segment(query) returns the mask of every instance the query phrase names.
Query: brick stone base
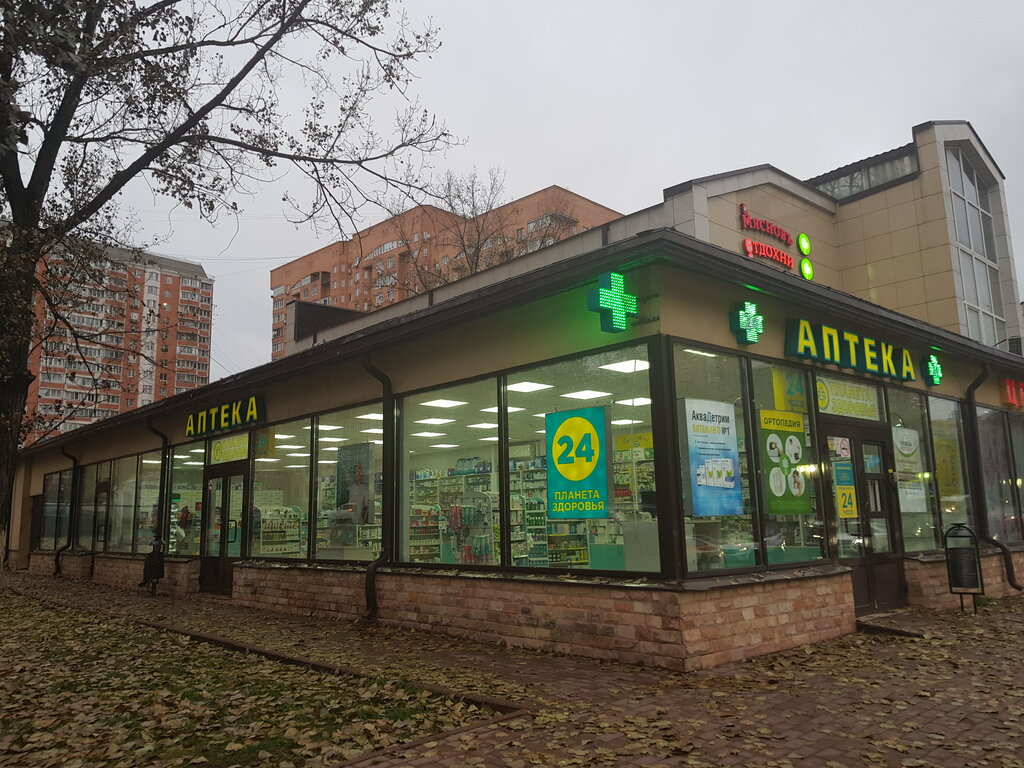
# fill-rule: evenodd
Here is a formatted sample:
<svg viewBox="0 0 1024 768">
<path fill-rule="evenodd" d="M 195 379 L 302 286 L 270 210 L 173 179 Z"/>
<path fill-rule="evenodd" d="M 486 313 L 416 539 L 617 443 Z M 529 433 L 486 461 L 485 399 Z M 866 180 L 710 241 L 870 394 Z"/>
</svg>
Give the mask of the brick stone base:
<svg viewBox="0 0 1024 768">
<path fill-rule="evenodd" d="M 484 578 L 391 571 L 378 573 L 379 622 L 389 625 L 443 632 L 455 636 L 578 655 L 685 670 L 701 668 L 786 649 L 852 632 L 855 627 L 851 580 L 848 573 L 774 581 L 721 588 L 685 590 Z M 234 568 L 233 599 L 241 604 L 285 612 L 352 620 L 364 612 L 364 572 L 299 567 L 284 569 L 239 564 Z"/>
<path fill-rule="evenodd" d="M 949 592 L 947 569 L 945 559 L 941 558 L 919 560 L 909 559 L 905 561 L 905 571 L 908 593 L 908 604 L 929 609 L 945 610 L 960 609 L 960 600 L 958 596 Z M 982 551 L 981 563 L 985 597 L 1002 598 L 1021 594 L 1008 584 L 1002 554 L 993 550 Z M 1018 583 L 1024 578 L 1024 552 L 1012 552 L 1012 558 Z"/>
</svg>

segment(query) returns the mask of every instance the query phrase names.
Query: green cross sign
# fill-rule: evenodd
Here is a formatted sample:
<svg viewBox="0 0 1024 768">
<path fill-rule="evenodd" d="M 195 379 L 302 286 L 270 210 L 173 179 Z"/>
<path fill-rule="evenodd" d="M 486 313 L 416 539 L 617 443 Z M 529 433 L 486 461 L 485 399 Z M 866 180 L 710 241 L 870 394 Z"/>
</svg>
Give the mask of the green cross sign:
<svg viewBox="0 0 1024 768">
<path fill-rule="evenodd" d="M 752 344 L 759 341 L 759 336 L 764 333 L 764 317 L 758 313 L 758 306 L 753 302 L 748 301 L 740 303 L 730 316 L 730 327 L 736 334 L 738 342 L 742 344 Z"/>
<path fill-rule="evenodd" d="M 940 384 L 943 376 L 943 369 L 936 355 L 930 353 L 925 360 L 925 381 L 928 386 L 936 386 Z"/>
<path fill-rule="evenodd" d="M 615 333 L 627 330 L 627 316 L 636 316 L 638 312 L 638 304 L 637 297 L 625 292 L 623 275 L 615 272 L 600 274 L 598 281 L 598 287 L 590 291 L 588 297 L 588 310 L 601 313 L 601 327 L 603 331 Z"/>
</svg>

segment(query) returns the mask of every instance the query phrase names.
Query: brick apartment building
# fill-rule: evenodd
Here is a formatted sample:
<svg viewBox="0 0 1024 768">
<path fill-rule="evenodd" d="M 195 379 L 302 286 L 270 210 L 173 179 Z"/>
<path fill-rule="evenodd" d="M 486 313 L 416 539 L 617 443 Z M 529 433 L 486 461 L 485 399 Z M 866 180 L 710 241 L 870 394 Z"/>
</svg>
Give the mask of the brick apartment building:
<svg viewBox="0 0 1024 768">
<path fill-rule="evenodd" d="M 34 377 L 28 396 L 26 412 L 39 414 L 45 421 L 30 436 L 28 443 L 54 432 L 64 432 L 209 383 L 213 282 L 201 265 L 183 260 L 146 254 L 142 259 L 126 252 L 112 252 L 101 283 L 82 286 L 65 304 L 64 317 L 74 329 L 74 333 L 48 315 L 40 342 L 32 351 L 28 366 Z"/>
<path fill-rule="evenodd" d="M 333 243 L 270 271 L 273 300 L 272 359 L 285 357 L 286 304 L 293 301 L 310 302 L 358 312 L 373 311 L 419 293 L 537 250 L 620 217 L 619 213 L 558 186 L 550 186 L 469 220 L 432 205 L 419 206 L 356 233 L 351 239 Z"/>
</svg>

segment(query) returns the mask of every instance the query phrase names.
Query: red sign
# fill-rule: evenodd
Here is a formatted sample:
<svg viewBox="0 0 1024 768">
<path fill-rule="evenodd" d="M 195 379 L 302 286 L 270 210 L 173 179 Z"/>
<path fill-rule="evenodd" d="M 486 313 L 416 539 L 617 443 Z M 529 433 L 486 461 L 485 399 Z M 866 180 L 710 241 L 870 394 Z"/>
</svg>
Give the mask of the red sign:
<svg viewBox="0 0 1024 768">
<path fill-rule="evenodd" d="M 741 228 L 744 229 L 761 231 L 779 240 L 789 246 L 793 244 L 794 238 L 789 232 L 766 220 L 754 217 L 749 214 L 746 204 L 741 204 Z"/>
<path fill-rule="evenodd" d="M 1008 378 L 1003 379 L 1004 386 L 1003 393 L 1003 404 L 1009 406 L 1016 408 L 1020 408 L 1024 407 L 1024 381 L 1020 381 Z"/>
<path fill-rule="evenodd" d="M 774 260 L 784 265 L 788 268 L 792 269 L 794 265 L 794 259 L 791 255 L 772 246 L 746 238 L 743 242 L 744 249 L 748 256 L 752 258 L 759 257 Z"/>
</svg>

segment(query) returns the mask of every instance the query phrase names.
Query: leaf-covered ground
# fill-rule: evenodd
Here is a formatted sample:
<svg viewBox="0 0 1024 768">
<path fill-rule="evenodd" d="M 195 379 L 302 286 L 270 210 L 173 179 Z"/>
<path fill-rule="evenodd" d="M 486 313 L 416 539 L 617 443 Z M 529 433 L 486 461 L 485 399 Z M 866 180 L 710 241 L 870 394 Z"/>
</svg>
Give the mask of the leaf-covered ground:
<svg viewBox="0 0 1024 768">
<path fill-rule="evenodd" d="M 399 742 L 460 727 L 489 715 L 475 706 L 458 702 L 393 679 L 331 675 L 189 641 L 184 637 L 69 608 L 59 608 L 0 591 L 0 766 L 127 766 L 205 765 L 210 767 L 323 765 Z"/>
<path fill-rule="evenodd" d="M 921 632 L 919 638 L 860 634 L 693 674 L 682 674 L 515 649 L 424 632 L 262 612 L 203 597 L 153 598 L 138 592 L 4 572 L 0 580 L 20 592 L 47 600 L 58 600 L 91 614 L 160 621 L 179 627 L 237 638 L 259 647 L 367 671 L 383 679 L 401 679 L 523 702 L 531 712 L 394 748 L 386 754 L 340 760 L 351 768 L 435 768 L 632 767 L 667 768 L 724 766 L 790 768 L 1024 768 L 1024 597 L 988 604 L 977 614 L 907 612 L 890 618 L 889 624 Z M 110 765 L 148 765 L 146 756 Z M 298 766 L 309 764 L 301 754 L 283 758 Z M 13 755 L 7 765 L 34 765 Z M 0 658 L 0 679 L 10 676 Z"/>
</svg>

